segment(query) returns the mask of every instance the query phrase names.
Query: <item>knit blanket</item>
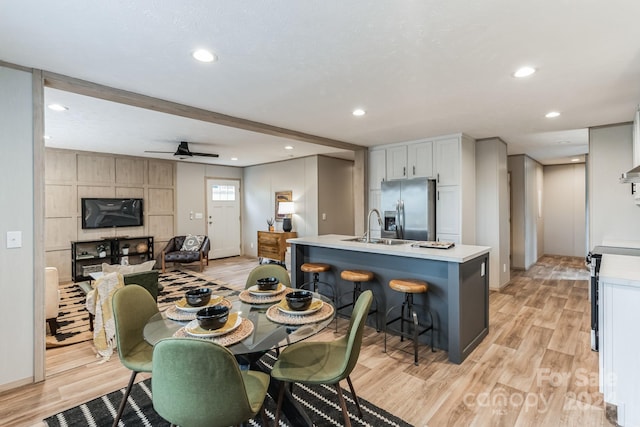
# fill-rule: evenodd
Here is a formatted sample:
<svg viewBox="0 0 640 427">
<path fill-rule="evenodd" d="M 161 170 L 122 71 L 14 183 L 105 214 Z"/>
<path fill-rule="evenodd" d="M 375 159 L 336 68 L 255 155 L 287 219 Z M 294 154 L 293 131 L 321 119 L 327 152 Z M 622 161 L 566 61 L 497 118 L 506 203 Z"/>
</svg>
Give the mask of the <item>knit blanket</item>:
<svg viewBox="0 0 640 427">
<path fill-rule="evenodd" d="M 95 315 L 94 322 L 94 330 L 93 339 L 95 348 L 98 354 L 97 357 L 102 357 L 104 363 L 110 358 L 116 345 L 116 338 L 115 321 L 113 317 L 112 304 L 112 296 L 117 289 L 124 287 L 124 282 L 122 274 L 114 272 L 103 275 L 96 281 L 94 290 L 87 295 L 87 310 Z"/>
</svg>

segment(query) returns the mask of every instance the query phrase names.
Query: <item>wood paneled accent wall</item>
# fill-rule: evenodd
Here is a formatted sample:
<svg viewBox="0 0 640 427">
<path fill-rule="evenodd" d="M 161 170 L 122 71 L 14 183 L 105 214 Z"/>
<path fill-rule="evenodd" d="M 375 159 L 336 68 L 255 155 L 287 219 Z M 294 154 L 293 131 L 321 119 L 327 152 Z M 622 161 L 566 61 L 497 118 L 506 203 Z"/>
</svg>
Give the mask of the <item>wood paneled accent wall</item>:
<svg viewBox="0 0 640 427">
<path fill-rule="evenodd" d="M 133 236 L 154 236 L 154 253 L 157 259 L 162 249 L 170 238 L 174 236 L 176 188 L 176 173 L 175 162 L 160 160 L 47 148 L 45 155 L 45 258 L 47 266 L 54 266 L 58 268 L 61 282 L 71 280 L 71 241 L 98 239 L 102 237 Z M 139 227 L 129 227 L 109 229 L 83 230 L 81 226 L 81 201 L 82 197 L 132 197 L 144 199 L 144 225 Z"/>
</svg>

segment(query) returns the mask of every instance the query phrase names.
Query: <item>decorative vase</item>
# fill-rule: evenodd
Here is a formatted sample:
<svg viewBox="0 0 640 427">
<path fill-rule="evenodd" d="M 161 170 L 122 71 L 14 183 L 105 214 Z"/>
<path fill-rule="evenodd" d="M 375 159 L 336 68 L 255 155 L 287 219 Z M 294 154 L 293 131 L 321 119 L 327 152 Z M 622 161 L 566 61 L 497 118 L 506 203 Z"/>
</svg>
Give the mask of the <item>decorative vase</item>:
<svg viewBox="0 0 640 427">
<path fill-rule="evenodd" d="M 271 224 L 268 228 L 269 231 L 272 232 L 275 230 L 274 226 L 272 225 Z"/>
<path fill-rule="evenodd" d="M 129 251 L 129 248 L 122 248 L 122 254 L 124 255 L 128 255 Z"/>
<path fill-rule="evenodd" d="M 101 258 L 105 258 L 106 256 L 106 251 L 102 251 L 100 252 L 99 253 L 99 257 Z"/>
<path fill-rule="evenodd" d="M 284 218 L 283 221 L 283 231 L 288 232 L 290 232 L 292 229 L 292 225 L 291 218 Z"/>
</svg>

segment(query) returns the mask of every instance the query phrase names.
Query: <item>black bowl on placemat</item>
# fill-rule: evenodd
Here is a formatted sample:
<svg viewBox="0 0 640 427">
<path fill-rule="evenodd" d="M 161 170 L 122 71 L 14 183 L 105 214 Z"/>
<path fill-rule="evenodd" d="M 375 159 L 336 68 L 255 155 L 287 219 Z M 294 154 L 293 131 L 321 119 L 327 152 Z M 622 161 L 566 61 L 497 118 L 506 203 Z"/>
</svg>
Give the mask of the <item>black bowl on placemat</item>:
<svg viewBox="0 0 640 427">
<path fill-rule="evenodd" d="M 279 280 L 275 277 L 267 277 L 265 278 L 261 278 L 257 279 L 256 283 L 258 287 L 259 290 L 263 291 L 276 290 L 279 283 Z"/>
<path fill-rule="evenodd" d="M 288 304 L 289 308 L 295 311 L 303 311 L 309 308 L 312 301 L 313 294 L 309 291 L 303 290 L 291 292 L 286 295 L 286 300 Z"/>
<path fill-rule="evenodd" d="M 229 311 L 229 307 L 222 305 L 214 305 L 216 306 L 207 307 L 200 310 L 196 313 L 196 318 L 201 328 L 208 330 L 216 330 L 224 326 L 228 319 Z"/>
<path fill-rule="evenodd" d="M 186 291 L 185 296 L 187 302 L 190 306 L 194 307 L 198 307 L 203 306 L 209 303 L 211 296 L 212 292 L 210 288 L 197 288 L 199 289 L 194 289 Z"/>
</svg>

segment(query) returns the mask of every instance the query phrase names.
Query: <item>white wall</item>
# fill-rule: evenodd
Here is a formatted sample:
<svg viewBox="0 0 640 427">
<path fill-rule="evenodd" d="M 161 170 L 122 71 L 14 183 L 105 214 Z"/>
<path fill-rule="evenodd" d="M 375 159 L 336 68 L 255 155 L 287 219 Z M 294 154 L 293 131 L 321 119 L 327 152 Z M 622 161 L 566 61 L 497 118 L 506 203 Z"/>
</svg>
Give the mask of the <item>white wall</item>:
<svg viewBox="0 0 640 427">
<path fill-rule="evenodd" d="M 544 202 L 543 215 L 545 219 L 544 238 L 544 253 L 550 255 L 558 255 L 582 257 L 586 256 L 586 208 L 585 204 L 586 186 L 585 164 L 544 165 Z"/>
<path fill-rule="evenodd" d="M 0 326 L 2 341 L 0 348 L 0 390 L 32 381 L 34 376 L 34 312 L 34 219 L 34 155 L 32 79 L 31 73 L 0 67 L 0 144 L 5 152 L 0 158 L 0 177 L 3 184 L 0 194 L 0 293 Z M 20 231 L 22 235 L 22 248 L 7 249 L 7 231 Z M 44 324 L 36 326 L 44 329 Z M 45 236 L 37 236 L 39 240 Z"/>
<path fill-rule="evenodd" d="M 619 184 L 620 175 L 632 168 L 632 125 L 630 123 L 605 127 L 591 128 L 589 134 L 589 150 L 590 154 L 588 159 L 589 211 L 590 222 L 589 227 L 589 244 L 591 249 L 595 246 L 602 244 L 603 239 L 628 240 L 635 240 L 640 241 L 640 207 L 635 204 L 630 189 L 631 184 Z"/>
<path fill-rule="evenodd" d="M 296 212 L 292 218 L 293 231 L 297 232 L 299 236 L 312 235 L 317 234 L 318 224 L 317 156 L 253 166 L 244 168 L 243 180 L 244 184 L 243 235 L 243 247 L 245 255 L 257 256 L 257 230 L 267 230 L 266 218 L 275 217 L 275 192 L 291 190 Z M 282 230 L 282 222 L 276 222 L 276 230 Z"/>
<path fill-rule="evenodd" d="M 496 289 L 506 285 L 510 279 L 510 263 L 509 259 L 510 249 L 509 222 L 509 199 L 507 178 L 507 148 L 505 143 L 498 138 L 477 141 L 475 149 L 476 157 L 476 244 L 491 247 L 489 273 L 489 287 Z"/>
<path fill-rule="evenodd" d="M 236 179 L 241 180 L 242 176 L 242 168 L 201 164 L 185 162 L 177 162 L 176 169 L 176 223 L 175 225 L 176 235 L 195 234 L 207 234 L 206 211 L 206 183 L 208 178 L 215 178 Z M 203 214 L 201 219 L 190 218 L 190 212 L 199 213 Z"/>
</svg>

